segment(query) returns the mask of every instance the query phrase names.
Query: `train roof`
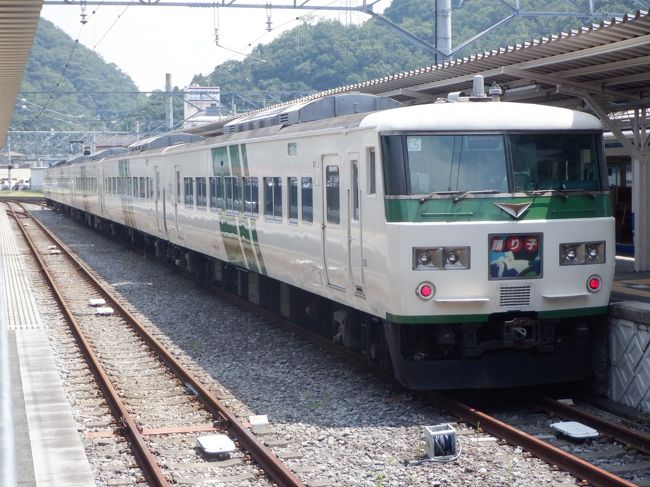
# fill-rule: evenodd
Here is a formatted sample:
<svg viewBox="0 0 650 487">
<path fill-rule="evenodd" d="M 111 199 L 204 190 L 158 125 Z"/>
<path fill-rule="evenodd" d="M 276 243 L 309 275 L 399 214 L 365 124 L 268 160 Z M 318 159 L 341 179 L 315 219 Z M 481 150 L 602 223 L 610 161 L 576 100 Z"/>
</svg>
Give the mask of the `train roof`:
<svg viewBox="0 0 650 487">
<path fill-rule="evenodd" d="M 174 132 L 157 135 L 141 140 L 135 142 L 128 147 L 129 151 L 134 152 L 144 151 L 148 150 L 168 147 L 181 144 L 199 142 L 204 140 L 204 137 L 200 135 L 181 132 Z"/>
<path fill-rule="evenodd" d="M 461 131 L 518 130 L 602 130 L 602 123 L 593 115 L 568 109 L 534 104 L 499 102 L 473 102 L 448 102 L 409 106 L 368 114 L 360 123 L 360 127 L 376 127 L 381 131 Z"/>
<path fill-rule="evenodd" d="M 367 94 L 355 93 L 333 95 L 284 106 L 285 105 L 238 118 L 223 125 L 223 132 L 227 134 L 252 130 L 272 126 L 285 126 L 357 114 L 377 111 L 402 106 L 402 104 L 390 98 Z"/>
</svg>

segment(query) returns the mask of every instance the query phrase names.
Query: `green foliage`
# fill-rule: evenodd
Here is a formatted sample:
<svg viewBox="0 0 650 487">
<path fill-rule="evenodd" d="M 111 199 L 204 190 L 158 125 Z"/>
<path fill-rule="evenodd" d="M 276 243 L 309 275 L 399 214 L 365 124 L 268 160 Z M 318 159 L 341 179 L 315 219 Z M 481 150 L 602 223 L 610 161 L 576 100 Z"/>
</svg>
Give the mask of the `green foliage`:
<svg viewBox="0 0 650 487">
<path fill-rule="evenodd" d="M 222 95 L 222 104 L 242 110 L 253 108 L 254 94 L 266 91 L 307 93 L 365 81 L 402 71 L 435 64 L 436 56 L 416 46 L 378 20 L 371 19 L 361 25 L 345 26 L 335 21 L 321 21 L 313 24 L 310 18 L 268 44 L 255 47 L 251 55 L 242 61 L 228 61 L 218 66 L 208 76 L 197 75 L 192 82 L 220 87 L 223 93 L 246 93 L 237 97 Z M 137 122 L 142 131 L 162 130 L 164 126 L 164 95 L 160 91 L 145 97 L 127 94 L 138 90 L 128 76 L 81 45 L 77 45 L 72 56 L 73 40 L 49 22 L 41 19 L 21 90 L 25 92 L 57 92 L 53 95 L 24 93 L 18 103 L 11 128 L 33 130 L 71 130 L 77 128 L 91 129 L 134 130 Z M 581 18 L 565 16 L 514 17 L 454 54 L 455 58 L 527 41 L 592 23 L 599 23 L 600 19 L 587 17 L 589 0 L 519 0 L 521 11 L 584 12 Z M 452 0 L 452 21 L 453 45 L 457 46 L 514 13 L 515 0 Z M 430 44 L 435 44 L 435 0 L 394 0 L 383 15 L 392 22 Z M 639 6 L 639 0 L 594 1 L 595 11 L 616 14 L 635 11 Z M 182 100 L 180 94 L 174 97 L 174 109 L 177 123 L 182 117 Z M 274 101 L 287 101 L 293 95 L 279 93 Z"/>
<path fill-rule="evenodd" d="M 49 21 L 40 19 L 27 66 L 12 124 L 13 130 L 48 130 L 101 129 L 108 126 L 112 129 L 124 129 L 124 115 L 135 108 L 135 97 L 124 92 L 136 92 L 137 88 L 130 78 L 115 65 L 107 63 L 96 54 L 73 40 Z"/>
<path fill-rule="evenodd" d="M 398 72 L 435 64 L 436 58 L 432 52 L 422 50 L 379 21 L 372 19 L 359 26 L 346 26 L 334 21 L 322 21 L 312 25 L 307 22 L 283 34 L 267 45 L 257 46 L 249 57 L 242 61 L 229 61 L 219 66 L 208 76 L 196 77 L 194 81 L 220 86 L 224 92 L 276 89 L 308 89 L 319 91 L 356 83 Z M 588 0 L 576 0 L 572 2 L 561 0 L 519 0 L 521 11 L 581 12 L 583 16 L 579 18 L 568 16 L 513 17 L 454 54 L 456 58 L 487 50 L 528 41 L 593 23 L 599 23 L 601 19 L 588 17 Z M 455 47 L 515 13 L 515 0 L 452 0 L 452 30 Z M 384 16 L 410 33 L 435 46 L 435 0 L 394 0 L 384 12 Z M 636 0 L 596 1 L 594 5 L 596 12 L 622 13 L 635 11 L 638 7 Z M 222 100 L 227 106 L 232 101 L 222 95 Z"/>
</svg>

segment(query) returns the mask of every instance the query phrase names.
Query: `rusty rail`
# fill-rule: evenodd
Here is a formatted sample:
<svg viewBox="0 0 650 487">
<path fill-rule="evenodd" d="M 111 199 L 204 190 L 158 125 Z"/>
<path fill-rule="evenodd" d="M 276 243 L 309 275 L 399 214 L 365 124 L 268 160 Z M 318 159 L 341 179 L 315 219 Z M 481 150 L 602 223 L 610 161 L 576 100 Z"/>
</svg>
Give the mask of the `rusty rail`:
<svg viewBox="0 0 650 487">
<path fill-rule="evenodd" d="M 81 272 L 102 292 L 103 296 L 120 314 L 150 347 L 155 350 L 161 360 L 191 388 L 209 411 L 216 417 L 223 419 L 230 427 L 234 436 L 243 448 L 249 452 L 254 460 L 279 487 L 304 487 L 302 481 L 250 432 L 223 403 L 204 387 L 202 383 L 173 356 L 169 353 L 161 343 L 144 329 L 133 315 L 116 301 L 109 290 L 91 274 L 87 270 L 85 264 L 70 252 L 65 245 L 37 220 L 32 217 L 31 221 L 35 222 L 43 232 L 77 264 Z"/>
<path fill-rule="evenodd" d="M 586 461 L 532 436 L 478 410 L 457 401 L 447 396 L 436 393 L 428 393 L 429 398 L 438 405 L 471 424 L 478 425 L 485 431 L 512 444 L 520 446 L 527 450 L 539 458 L 566 471 L 579 478 L 588 481 L 592 486 L 613 487 L 635 487 L 636 484 L 621 478 Z"/>
<path fill-rule="evenodd" d="M 602 433 L 622 443 L 632 447 L 642 452 L 650 455 L 650 435 L 639 431 L 631 430 L 623 426 L 572 406 L 566 405 L 546 396 L 532 396 L 532 400 L 541 407 L 546 410 L 561 417 L 581 422 L 590 425 Z"/>
<path fill-rule="evenodd" d="M 89 344 L 60 291 L 53 277 L 50 273 L 35 244 L 20 221 L 13 207 L 9 205 L 10 210 L 35 258 L 41 271 L 48 283 L 52 292 L 82 351 L 114 416 L 123 427 L 125 434 L 129 438 L 136 457 L 148 482 L 152 485 L 164 487 L 170 485 L 155 459 L 154 455 L 147 446 L 144 438 L 123 402 L 119 398 L 115 389 Z M 31 217 L 29 221 L 37 221 Z"/>
</svg>

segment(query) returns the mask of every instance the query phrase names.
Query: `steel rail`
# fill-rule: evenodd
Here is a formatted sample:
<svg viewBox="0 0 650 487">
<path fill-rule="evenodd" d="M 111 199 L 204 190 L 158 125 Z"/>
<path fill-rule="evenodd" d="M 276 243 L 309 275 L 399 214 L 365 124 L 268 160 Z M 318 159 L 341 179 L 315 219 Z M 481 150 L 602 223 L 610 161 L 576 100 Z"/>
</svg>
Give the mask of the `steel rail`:
<svg viewBox="0 0 650 487">
<path fill-rule="evenodd" d="M 134 454 L 145 476 L 151 485 L 165 487 L 170 485 L 152 453 L 147 446 L 143 436 L 140 432 L 136 423 L 119 397 L 110 379 L 102 367 L 90 344 L 85 337 L 81 328 L 67 304 L 47 266 L 40 254 L 35 244 L 21 223 L 11 204 L 10 210 L 35 258 L 42 273 L 47 281 L 56 300 L 85 356 L 86 360 L 96 379 L 100 388 L 114 415 L 130 440 L 131 444 L 134 448 Z M 30 221 L 36 221 L 35 219 L 30 217 Z"/>
<path fill-rule="evenodd" d="M 585 480 L 595 487 L 637 487 L 634 483 L 621 478 L 582 459 L 568 453 L 554 446 L 542 441 L 491 416 L 439 393 L 426 393 L 432 401 L 453 414 L 495 436 L 522 447 L 546 462 L 556 466 L 580 479 Z"/>
<path fill-rule="evenodd" d="M 629 429 L 623 426 L 572 406 L 566 405 L 546 396 L 536 395 L 530 397 L 533 401 L 544 409 L 559 416 L 588 424 L 604 434 L 622 443 L 632 447 L 646 454 L 650 454 L 650 435 L 642 432 Z"/>
<path fill-rule="evenodd" d="M 111 291 L 95 278 L 87 269 L 85 264 L 70 252 L 65 245 L 36 219 L 31 219 L 72 259 L 77 263 L 80 269 L 88 279 L 102 291 L 104 297 L 120 314 L 145 342 L 155 350 L 161 360 L 176 374 L 185 382 L 213 415 L 220 418 L 228 424 L 232 430 L 234 436 L 243 448 L 249 452 L 254 460 L 269 476 L 280 487 L 305 487 L 301 480 L 290 470 L 244 426 L 234 414 L 178 361 L 175 357 L 171 355 L 161 343 L 141 326 L 136 318 L 113 297 Z"/>
</svg>

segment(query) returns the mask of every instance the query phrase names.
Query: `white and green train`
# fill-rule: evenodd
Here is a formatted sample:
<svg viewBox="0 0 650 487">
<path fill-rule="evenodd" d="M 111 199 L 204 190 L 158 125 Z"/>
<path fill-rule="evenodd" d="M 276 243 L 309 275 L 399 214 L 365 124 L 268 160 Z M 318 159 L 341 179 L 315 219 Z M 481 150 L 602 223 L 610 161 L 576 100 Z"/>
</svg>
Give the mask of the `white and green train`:
<svg viewBox="0 0 650 487">
<path fill-rule="evenodd" d="M 590 373 L 591 331 L 607 310 L 615 262 L 614 225 L 604 164 L 601 123 L 591 115 L 559 108 L 516 103 L 459 101 L 409 106 L 369 95 L 349 94 L 326 97 L 204 128 L 203 135 L 170 134 L 120 149 L 74 159 L 47 169 L 46 196 L 50 202 L 91 224 L 151 248 L 158 255 L 220 284 L 374 360 L 391 364 L 397 379 L 410 388 L 427 389 L 510 386 L 584 379 Z"/>
</svg>

